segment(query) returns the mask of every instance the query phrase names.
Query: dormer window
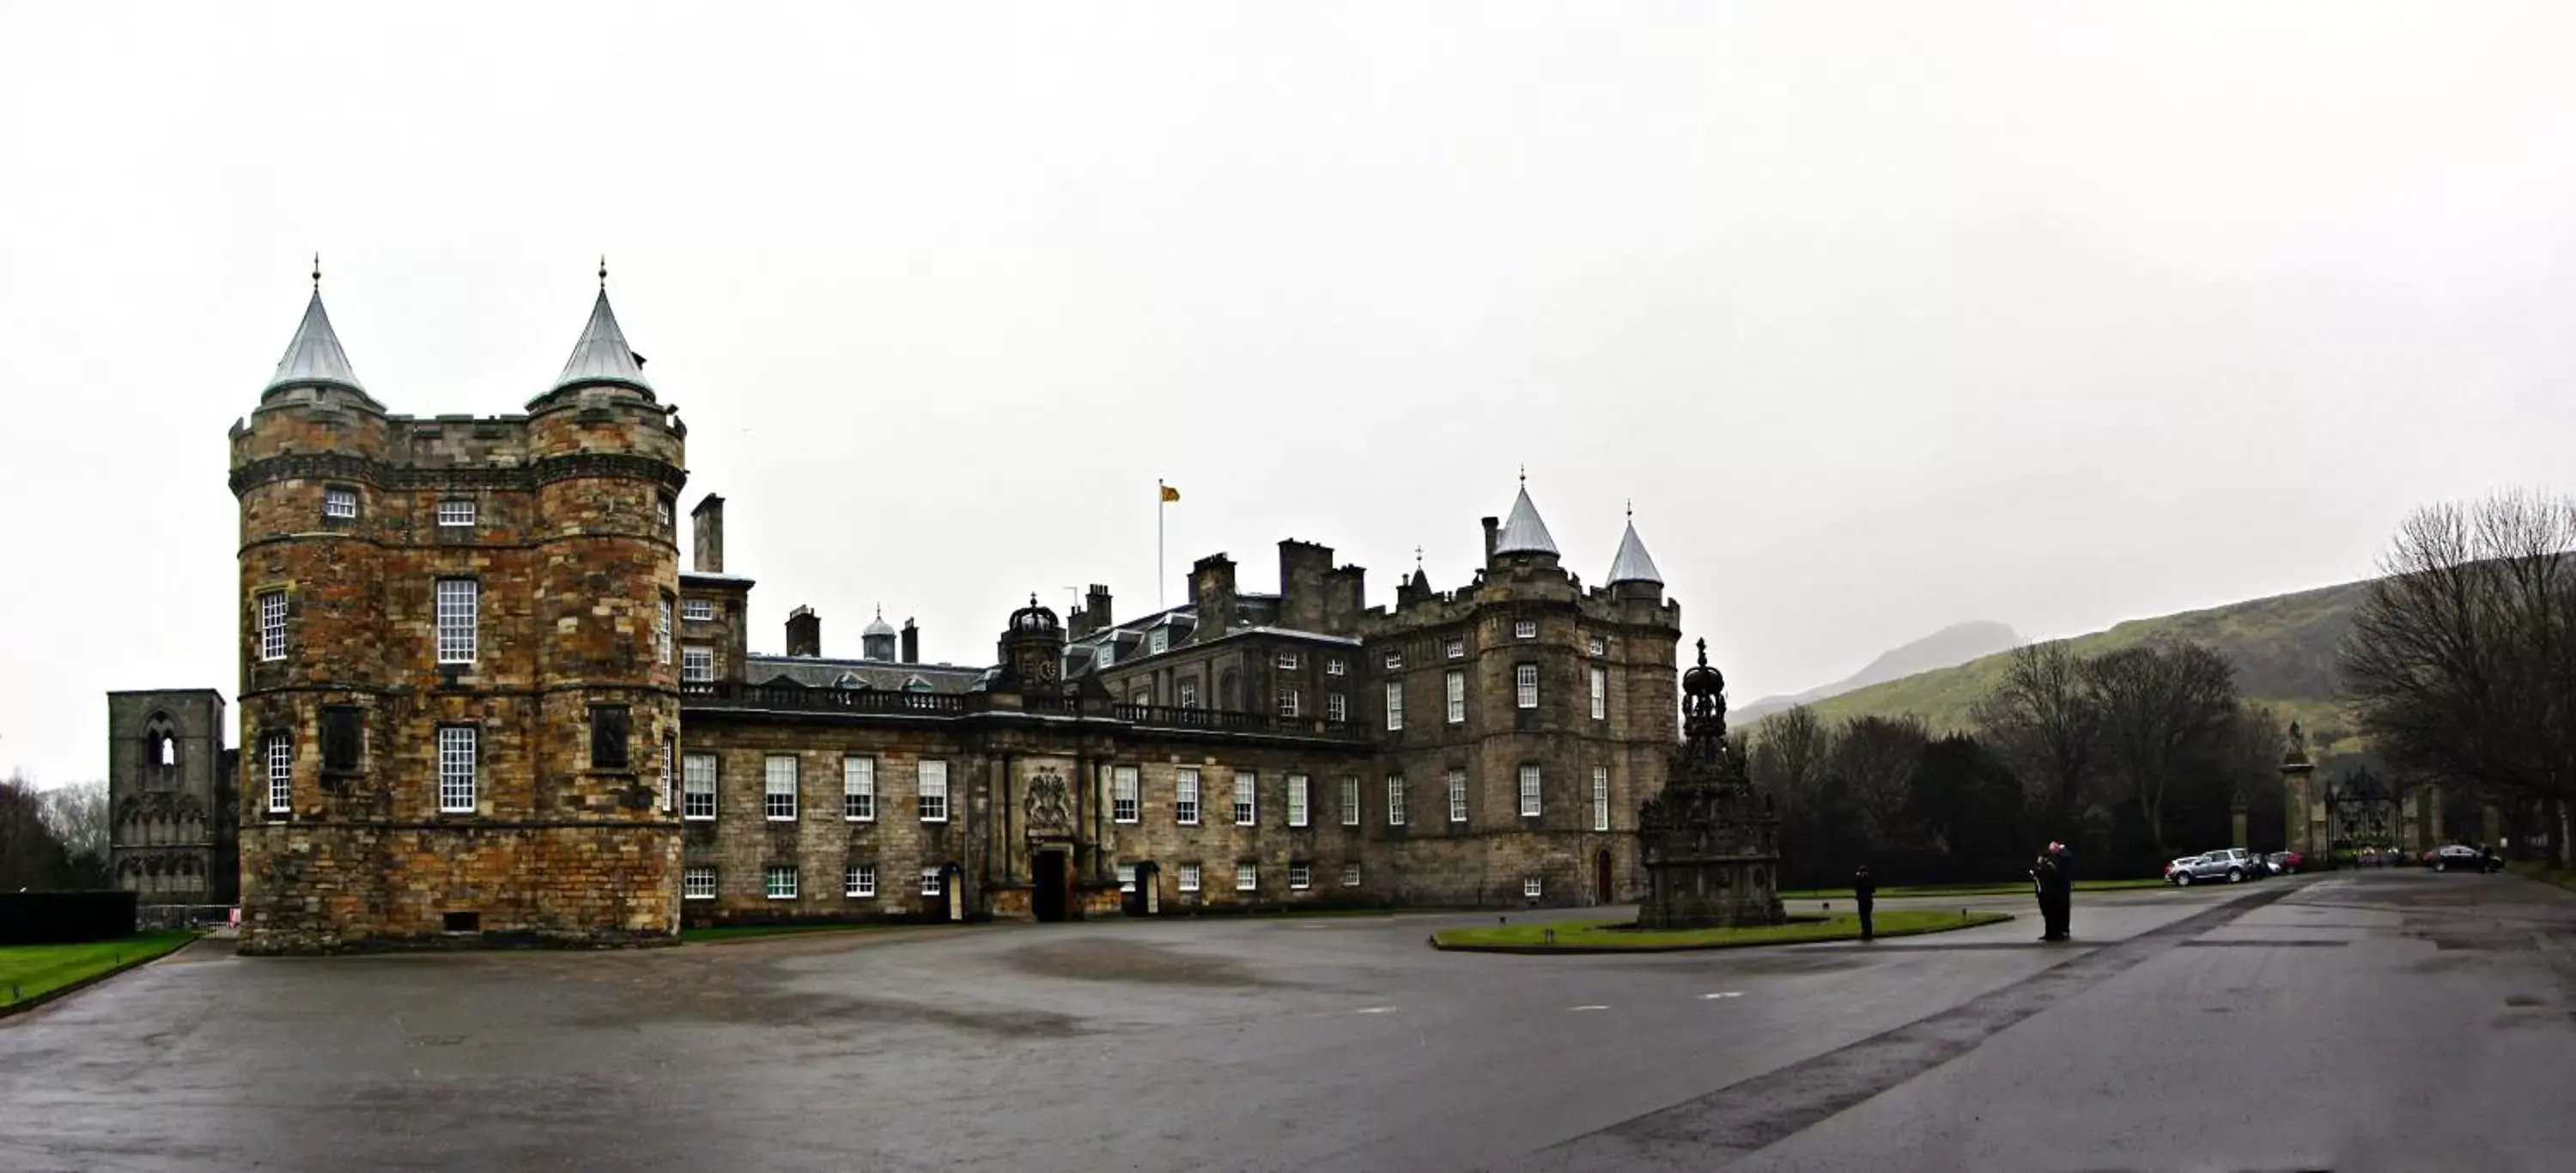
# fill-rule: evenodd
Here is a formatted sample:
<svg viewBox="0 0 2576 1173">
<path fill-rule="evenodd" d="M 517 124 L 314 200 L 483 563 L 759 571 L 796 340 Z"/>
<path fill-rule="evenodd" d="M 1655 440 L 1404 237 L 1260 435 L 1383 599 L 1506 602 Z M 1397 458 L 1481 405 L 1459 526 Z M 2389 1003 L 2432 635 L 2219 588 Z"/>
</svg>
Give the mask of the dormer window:
<svg viewBox="0 0 2576 1173">
<path fill-rule="evenodd" d="M 356 488 L 341 486 L 332 486 L 325 489 L 323 513 L 327 519 L 355 519 L 359 513 L 359 497 Z"/>
<path fill-rule="evenodd" d="M 1168 628 L 1159 626 L 1151 630 L 1148 637 L 1148 654 L 1160 654 L 1168 650 Z"/>
</svg>

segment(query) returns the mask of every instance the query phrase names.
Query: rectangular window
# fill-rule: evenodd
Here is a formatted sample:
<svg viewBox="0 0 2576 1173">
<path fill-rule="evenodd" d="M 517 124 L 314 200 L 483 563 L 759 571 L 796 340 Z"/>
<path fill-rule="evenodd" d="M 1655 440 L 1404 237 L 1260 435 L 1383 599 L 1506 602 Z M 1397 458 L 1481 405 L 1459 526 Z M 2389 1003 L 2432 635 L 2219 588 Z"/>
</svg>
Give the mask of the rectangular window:
<svg viewBox="0 0 2576 1173">
<path fill-rule="evenodd" d="M 589 712 L 591 737 L 590 756 L 592 769 L 623 770 L 630 766 L 631 712 L 627 705 L 592 705 Z"/>
<path fill-rule="evenodd" d="M 684 898 L 693 900 L 714 899 L 717 894 L 717 868 L 709 865 L 691 865 L 684 868 Z"/>
<path fill-rule="evenodd" d="M 1449 819 L 1451 823 L 1464 824 L 1468 819 L 1468 803 L 1466 773 L 1465 769 L 1451 769 L 1446 773 Z"/>
<path fill-rule="evenodd" d="M 766 898 L 774 900 L 792 900 L 798 897 L 798 869 L 794 866 L 771 865 L 765 869 L 764 886 Z"/>
<path fill-rule="evenodd" d="M 684 820 L 713 820 L 717 815 L 716 797 L 718 761 L 714 754 L 689 754 L 684 756 L 682 764 L 682 812 Z"/>
<path fill-rule="evenodd" d="M 920 895 L 927 897 L 937 897 L 943 894 L 943 876 L 941 867 L 923 867 L 920 872 Z"/>
<path fill-rule="evenodd" d="M 856 864 L 845 867 L 845 898 L 870 899 L 876 896 L 877 877 L 875 864 Z"/>
<path fill-rule="evenodd" d="M 1341 780 L 1341 798 L 1340 813 L 1342 826 L 1357 826 L 1361 824 L 1361 809 L 1360 780 L 1355 776 L 1347 776 Z"/>
<path fill-rule="evenodd" d="M 1539 765 L 1533 763 L 1520 765 L 1518 778 L 1519 788 L 1519 813 L 1524 817 L 1536 817 L 1542 814 L 1541 781 L 1541 769 Z"/>
<path fill-rule="evenodd" d="M 1247 863 L 1237 865 L 1236 882 L 1236 891 L 1241 892 L 1256 892 L 1258 885 L 1258 870 L 1256 865 Z"/>
<path fill-rule="evenodd" d="M 1251 826 L 1257 823 L 1257 774 L 1248 772 L 1236 772 L 1233 776 L 1233 813 L 1235 825 Z"/>
<path fill-rule="evenodd" d="M 362 751 L 362 709 L 356 706 L 328 705 L 321 709 L 322 770 L 329 773 L 353 773 L 360 770 Z"/>
<path fill-rule="evenodd" d="M 681 613 L 683 621 L 698 622 L 713 621 L 716 617 L 715 603 L 709 599 L 683 599 Z"/>
<path fill-rule="evenodd" d="M 1465 672 L 1456 670 L 1444 673 L 1444 687 L 1447 723 L 1460 724 L 1464 722 L 1466 713 L 1465 688 Z"/>
<path fill-rule="evenodd" d="M 1536 876 L 1524 877 L 1523 886 L 1523 894 L 1525 898 L 1535 899 L 1542 896 L 1542 880 Z"/>
<path fill-rule="evenodd" d="M 478 728 L 470 726 L 441 726 L 437 732 L 440 810 L 444 813 L 471 813 L 477 810 L 478 801 L 477 752 Z"/>
<path fill-rule="evenodd" d="M 1185 709 L 1196 709 L 1198 705 L 1197 681 L 1193 678 L 1179 680 L 1177 687 L 1177 695 L 1178 707 Z"/>
<path fill-rule="evenodd" d="M 1277 667 L 1283 669 L 1297 669 L 1300 665 L 1300 659 L 1297 652 L 1280 652 L 1276 658 Z"/>
<path fill-rule="evenodd" d="M 337 487 L 326 487 L 323 513 L 326 518 L 341 519 L 352 519 L 357 517 L 359 512 L 359 496 L 355 488 Z"/>
<path fill-rule="evenodd" d="M 1403 693 L 1401 681 L 1388 681 L 1385 686 L 1385 701 L 1386 727 L 1388 731 L 1399 731 L 1403 729 Z"/>
<path fill-rule="evenodd" d="M 1137 867 L 1133 864 L 1119 864 L 1115 870 L 1119 891 L 1123 893 L 1132 893 L 1136 891 L 1137 879 Z"/>
<path fill-rule="evenodd" d="M 793 821 L 798 815 L 798 758 L 793 754 L 766 755 L 764 767 L 764 815 L 769 821 Z"/>
<path fill-rule="evenodd" d="M 1131 824 L 1139 822 L 1141 810 L 1139 771 L 1137 767 L 1114 767 L 1111 776 L 1113 819 L 1116 823 Z"/>
<path fill-rule="evenodd" d="M 677 754 L 677 740 L 675 735 L 666 735 L 662 741 L 660 763 L 663 786 L 662 810 L 666 813 L 676 812 L 678 806 L 679 780 L 679 766 Z"/>
<path fill-rule="evenodd" d="M 1281 690 L 1279 701 L 1279 715 L 1286 718 L 1295 718 L 1300 716 L 1300 696 L 1298 690 L 1291 688 Z"/>
<path fill-rule="evenodd" d="M 1329 721 L 1338 722 L 1347 721 L 1347 704 L 1345 694 L 1338 692 L 1332 692 L 1327 694 L 1326 705 L 1326 716 Z"/>
<path fill-rule="evenodd" d="M 281 733 L 270 733 L 263 738 L 263 757 L 266 765 L 267 787 L 267 810 L 273 814 L 290 813 L 292 798 L 292 747 L 290 737 Z"/>
<path fill-rule="evenodd" d="M 1526 710 L 1535 709 L 1538 705 L 1538 666 L 1532 663 L 1520 663 L 1515 669 L 1517 707 Z"/>
<path fill-rule="evenodd" d="M 260 658 L 264 661 L 282 660 L 286 655 L 287 596 L 283 590 L 262 591 L 258 596 L 260 643 Z"/>
<path fill-rule="evenodd" d="M 947 822 L 949 817 L 948 772 L 945 760 L 924 760 L 917 765 L 919 819 L 924 822 Z"/>
<path fill-rule="evenodd" d="M 1167 627 L 1157 626 L 1148 633 L 1148 654 L 1159 654 L 1168 650 L 1169 633 Z"/>
<path fill-rule="evenodd" d="M 1611 829 L 1609 769 L 1605 766 L 1597 766 L 1593 768 L 1592 781 L 1593 830 L 1606 832 Z"/>
<path fill-rule="evenodd" d="M 1605 720 L 1607 716 L 1607 694 L 1608 676 L 1605 668 L 1595 667 L 1589 670 L 1591 717 L 1596 720 Z"/>
<path fill-rule="evenodd" d="M 1387 670 L 1401 670 L 1404 666 L 1404 654 L 1399 650 L 1386 652 L 1383 663 Z"/>
<path fill-rule="evenodd" d="M 1606 655 L 1606 643 L 1602 637 L 1595 636 L 1589 638 L 1588 647 L 1590 655 L 1597 657 Z"/>
<path fill-rule="evenodd" d="M 1346 666 L 1345 661 L 1337 657 L 1327 658 L 1325 665 L 1326 675 L 1336 677 L 1346 675 Z"/>
<path fill-rule="evenodd" d="M 713 650 L 705 646 L 687 646 L 682 649 L 681 678 L 683 683 L 708 683 L 714 680 Z"/>
<path fill-rule="evenodd" d="M 1536 620 L 1529 619 L 1515 620 L 1514 629 L 1514 635 L 1516 639 L 1528 640 L 1537 638 L 1538 632 L 1538 624 Z"/>
<path fill-rule="evenodd" d="M 1291 863 L 1289 870 L 1289 886 L 1292 890 L 1301 891 L 1309 889 L 1311 885 L 1311 865 L 1299 863 Z"/>
<path fill-rule="evenodd" d="M 656 631 L 657 662 L 662 665 L 672 664 L 673 634 L 672 607 L 668 598 L 657 600 Z"/>
<path fill-rule="evenodd" d="M 469 499 L 445 499 L 438 503 L 436 516 L 438 525 L 442 527 L 473 527 L 476 523 L 476 501 Z"/>
<path fill-rule="evenodd" d="M 1463 659 L 1465 654 L 1463 638 L 1450 638 L 1444 642 L 1444 656 L 1448 659 Z"/>
<path fill-rule="evenodd" d="M 1302 774 L 1291 774 L 1287 776 L 1288 797 L 1288 825 L 1294 829 L 1310 826 L 1309 778 Z"/>
<path fill-rule="evenodd" d="M 440 664 L 472 664 L 476 659 L 478 639 L 479 582 L 470 578 L 442 578 L 435 581 L 436 659 Z"/>
<path fill-rule="evenodd" d="M 1406 824 L 1406 796 L 1404 779 L 1400 775 L 1387 777 L 1386 787 L 1388 826 L 1401 826 Z"/>
<path fill-rule="evenodd" d="M 1345 866 L 1342 873 L 1342 885 L 1346 887 L 1358 887 L 1361 882 L 1361 870 L 1359 865 L 1354 864 Z"/>
<path fill-rule="evenodd" d="M 1198 893 L 1201 889 L 1201 866 L 1197 863 L 1181 863 L 1178 868 L 1178 890 L 1183 893 Z"/>
<path fill-rule="evenodd" d="M 844 820 L 858 822 L 873 821 L 876 816 L 875 758 L 866 756 L 850 755 L 844 757 L 843 765 L 844 783 Z"/>
<path fill-rule="evenodd" d="M 1194 826 L 1200 823 L 1200 772 L 1197 768 L 1184 768 L 1175 770 L 1175 799 L 1176 821 L 1179 825 Z"/>
</svg>

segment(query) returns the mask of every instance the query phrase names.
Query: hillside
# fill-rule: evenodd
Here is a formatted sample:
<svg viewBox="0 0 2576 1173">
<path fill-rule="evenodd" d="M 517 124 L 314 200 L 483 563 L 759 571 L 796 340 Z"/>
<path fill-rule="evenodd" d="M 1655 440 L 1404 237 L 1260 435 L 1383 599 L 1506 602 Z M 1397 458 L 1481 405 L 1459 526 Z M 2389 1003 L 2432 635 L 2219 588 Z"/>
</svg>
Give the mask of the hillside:
<svg viewBox="0 0 2576 1173">
<path fill-rule="evenodd" d="M 2109 630 L 2072 638 L 2071 646 L 2078 654 L 2089 655 L 2136 644 L 2158 636 L 2196 640 L 2213 646 L 2235 667 L 2238 687 L 2247 698 L 2266 703 L 2308 727 L 2312 749 L 2322 756 L 2358 749 L 2335 698 L 2334 667 L 2336 649 L 2368 584 L 2354 583 L 2118 624 Z M 1969 728 L 1971 707 L 2003 677 L 2011 656 L 2006 652 L 1868 687 L 1816 702 L 1813 711 L 1830 722 L 1861 715 L 1916 714 L 1937 732 Z"/>
<path fill-rule="evenodd" d="M 1791 696 L 1764 697 L 1740 708 L 1735 723 L 1756 720 L 1771 713 L 1921 673 L 1963 664 L 1984 656 L 2018 647 L 2025 641 L 2007 625 L 1988 621 L 1975 621 L 1956 624 L 1881 654 L 1862 670 L 1840 681 Z"/>
</svg>

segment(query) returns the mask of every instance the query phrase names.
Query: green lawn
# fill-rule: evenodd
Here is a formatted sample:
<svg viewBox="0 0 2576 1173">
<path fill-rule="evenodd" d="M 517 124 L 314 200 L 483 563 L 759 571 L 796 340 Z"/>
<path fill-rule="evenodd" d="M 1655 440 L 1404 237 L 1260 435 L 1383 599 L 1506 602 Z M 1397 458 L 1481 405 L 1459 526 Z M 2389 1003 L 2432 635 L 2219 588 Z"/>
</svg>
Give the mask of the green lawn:
<svg viewBox="0 0 2576 1173">
<path fill-rule="evenodd" d="M 193 940 L 196 934 L 188 930 L 159 930 L 113 940 L 77 944 L 0 946 L 0 1009 L 36 999 L 64 987 L 159 957 Z"/>
<path fill-rule="evenodd" d="M 2576 890 L 2576 871 L 2558 869 L 2539 861 L 2511 861 L 2506 867 L 2514 874 L 2572 890 Z"/>
<path fill-rule="evenodd" d="M 2026 895 L 2032 893 L 2032 886 L 2027 882 L 1883 887 L 1878 891 L 1879 898 L 1969 896 L 1978 895 Z M 2163 887 L 2166 881 L 2151 878 L 2134 879 L 2088 880 L 2077 881 L 2073 886 L 2077 892 L 2117 891 Z M 1783 890 L 1780 894 L 1783 899 L 1852 899 L 1851 888 Z"/>
<path fill-rule="evenodd" d="M 1499 946 L 1576 951 L 1650 950 L 1725 947 L 1856 939 L 1859 935 L 1857 916 L 1845 914 L 1819 920 L 1745 929 L 1717 929 L 1663 932 L 1623 929 L 1624 921 L 1575 921 L 1541 922 L 1448 930 L 1435 935 L 1436 944 L 1445 947 L 1486 947 Z M 2013 919 L 2009 914 L 1988 912 L 1963 915 L 1950 911 L 1907 910 L 1878 913 L 1874 927 L 1878 937 L 1909 936 L 1977 926 Z"/>
</svg>

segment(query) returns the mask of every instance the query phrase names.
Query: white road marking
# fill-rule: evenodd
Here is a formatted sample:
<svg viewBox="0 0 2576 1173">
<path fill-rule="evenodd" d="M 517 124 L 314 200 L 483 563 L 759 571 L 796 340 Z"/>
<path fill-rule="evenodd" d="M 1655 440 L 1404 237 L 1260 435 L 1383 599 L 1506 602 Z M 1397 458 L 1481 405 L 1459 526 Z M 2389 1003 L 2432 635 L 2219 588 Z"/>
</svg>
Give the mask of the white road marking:
<svg viewBox="0 0 2576 1173">
<path fill-rule="evenodd" d="M 1610 1008 L 1605 1005 L 1592 1004 L 1594 1005 L 1581 1005 L 1568 1008 L 1572 1011 L 1580 1012 L 1585 1011 L 1603 1011 Z"/>
<path fill-rule="evenodd" d="M 1392 1006 L 1366 1007 L 1353 1012 L 1360 1014 L 1381 1014 L 1394 1012 L 1397 1008 Z"/>
<path fill-rule="evenodd" d="M 1701 1000 L 1712 1000 L 1742 997 L 1741 991 L 1726 991 L 1709 993 L 1701 995 Z"/>
</svg>

